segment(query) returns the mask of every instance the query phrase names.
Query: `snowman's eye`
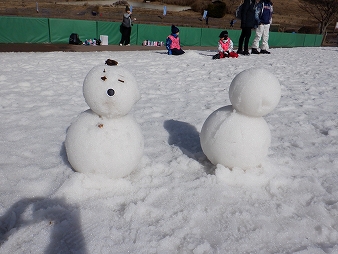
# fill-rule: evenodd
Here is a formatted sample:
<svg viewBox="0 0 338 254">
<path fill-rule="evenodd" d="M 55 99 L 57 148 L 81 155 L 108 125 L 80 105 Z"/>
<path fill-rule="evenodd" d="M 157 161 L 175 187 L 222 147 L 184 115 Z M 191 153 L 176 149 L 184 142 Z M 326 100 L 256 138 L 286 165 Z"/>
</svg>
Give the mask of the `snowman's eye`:
<svg viewBox="0 0 338 254">
<path fill-rule="evenodd" d="M 115 93 L 116 92 L 112 89 L 108 89 L 107 92 L 108 96 L 110 96 L 110 97 L 114 95 Z"/>
</svg>

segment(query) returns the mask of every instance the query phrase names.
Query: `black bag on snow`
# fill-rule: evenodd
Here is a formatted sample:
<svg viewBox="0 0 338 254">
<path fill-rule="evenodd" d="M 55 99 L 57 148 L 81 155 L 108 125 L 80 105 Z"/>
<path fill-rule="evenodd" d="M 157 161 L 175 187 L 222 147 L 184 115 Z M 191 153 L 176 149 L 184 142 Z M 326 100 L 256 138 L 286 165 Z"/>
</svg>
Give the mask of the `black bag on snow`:
<svg viewBox="0 0 338 254">
<path fill-rule="evenodd" d="M 219 53 L 215 54 L 212 58 L 213 60 L 218 59 L 220 59 L 220 54 Z"/>
<path fill-rule="evenodd" d="M 82 44 L 82 42 L 79 38 L 79 35 L 75 33 L 72 33 L 69 38 L 69 44 L 80 45 Z"/>
</svg>

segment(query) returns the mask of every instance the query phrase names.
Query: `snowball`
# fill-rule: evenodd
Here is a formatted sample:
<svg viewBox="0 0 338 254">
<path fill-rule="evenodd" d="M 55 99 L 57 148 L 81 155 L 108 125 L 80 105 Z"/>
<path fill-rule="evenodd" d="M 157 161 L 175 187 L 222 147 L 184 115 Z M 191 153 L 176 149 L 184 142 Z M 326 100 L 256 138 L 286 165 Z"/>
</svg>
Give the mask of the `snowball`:
<svg viewBox="0 0 338 254">
<path fill-rule="evenodd" d="M 83 88 L 83 93 L 86 102 L 91 109 L 100 116 L 113 117 L 119 117 L 127 114 L 135 103 L 140 99 L 140 95 L 135 78 L 124 68 L 118 66 L 114 66 L 100 65 L 102 66 L 97 66 L 90 70 L 84 81 Z"/>
<path fill-rule="evenodd" d="M 140 161 L 143 154 L 143 150 L 144 144 L 141 129 L 132 116 L 128 115 L 118 118 L 103 118 L 94 113 L 92 110 L 87 110 L 79 115 L 75 122 L 71 124 L 67 132 L 65 144 L 68 160 L 74 169 L 79 172 L 88 173 L 103 174 L 110 178 L 118 178 L 126 176 L 136 168 Z"/>
<path fill-rule="evenodd" d="M 265 69 L 255 68 L 250 68 L 252 69 L 245 70 L 238 74 L 233 80 L 230 86 L 229 90 L 229 94 L 230 100 L 233 106 L 236 110 L 241 112 L 249 116 L 256 116 L 258 117 L 263 116 L 269 113 L 278 105 L 281 95 L 281 89 L 280 84 L 277 78 L 272 74 Z"/>
<path fill-rule="evenodd" d="M 220 164 L 226 167 L 232 168 L 234 167 L 247 168 L 257 166 L 262 162 L 267 155 L 271 140 L 271 136 L 269 128 L 265 120 L 261 117 L 252 117 L 236 112 L 232 106 L 225 106 L 215 111 L 208 117 L 204 123 L 200 134 L 201 146 L 204 153 L 213 164 Z"/>
</svg>

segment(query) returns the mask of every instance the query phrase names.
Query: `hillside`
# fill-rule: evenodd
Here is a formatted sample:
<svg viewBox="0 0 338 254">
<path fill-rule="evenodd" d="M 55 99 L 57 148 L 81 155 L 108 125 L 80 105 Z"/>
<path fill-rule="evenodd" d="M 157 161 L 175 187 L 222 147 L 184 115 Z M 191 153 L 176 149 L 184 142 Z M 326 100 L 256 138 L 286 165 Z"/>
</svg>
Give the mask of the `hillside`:
<svg viewBox="0 0 338 254">
<path fill-rule="evenodd" d="M 98 5 L 92 0 L 83 1 L 83 4 L 77 5 L 70 5 L 68 0 L 55 1 L 45 0 L 35 1 L 37 0 L 15 0 L 11 1 L 3 0 L 0 3 L 0 15 L 20 16 L 31 17 L 61 18 L 72 19 L 109 21 L 120 22 L 125 5 L 116 5 L 108 4 Z M 133 13 L 138 23 L 149 24 L 169 25 L 174 24 L 178 26 L 204 27 L 221 28 L 229 29 L 229 22 L 235 16 L 230 14 L 222 18 L 209 18 L 208 23 L 201 19 L 202 14 L 189 10 L 187 11 L 173 12 L 168 11 L 166 16 L 162 15 L 162 11 L 156 10 L 136 8 Z M 277 25 L 281 31 L 296 31 L 304 26 L 316 28 L 317 24 L 309 15 L 298 7 L 298 0 L 288 0 L 287 2 L 283 0 L 274 0 L 274 10 L 273 23 Z M 240 22 L 236 22 L 234 28 L 239 30 Z M 97 11 L 99 14 L 94 16 L 91 11 Z M 142 0 L 135 0 L 138 2 L 142 2 Z M 38 13 L 37 10 L 37 4 L 38 2 Z M 232 6 L 233 9 L 237 6 Z"/>
</svg>

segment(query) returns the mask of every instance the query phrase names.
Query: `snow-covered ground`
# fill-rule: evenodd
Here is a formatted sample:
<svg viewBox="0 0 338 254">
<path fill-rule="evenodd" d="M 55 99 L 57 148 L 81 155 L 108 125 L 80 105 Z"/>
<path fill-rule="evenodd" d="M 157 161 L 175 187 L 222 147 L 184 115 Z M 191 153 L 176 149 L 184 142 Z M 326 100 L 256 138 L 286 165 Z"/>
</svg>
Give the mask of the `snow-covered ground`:
<svg viewBox="0 0 338 254">
<path fill-rule="evenodd" d="M 338 48 L 290 48 L 286 49 L 271 49 L 272 55 L 241 56 L 237 59 L 210 60 L 215 52 L 201 51 L 188 51 L 182 56 L 167 56 L 163 50 L 135 52 L 98 52 L 0 53 L 0 120 L 0 253 L 260 253 L 338 253 Z M 67 160 L 64 143 L 67 129 L 75 118 L 88 107 L 82 94 L 82 82 L 91 68 L 105 62 L 110 57 L 133 73 L 140 87 L 141 98 L 133 108 L 132 113 L 141 127 L 145 140 L 145 152 L 138 169 L 125 178 L 114 180 L 98 175 L 87 175 L 73 171 Z M 228 91 L 232 79 L 240 72 L 251 67 L 265 68 L 276 76 L 281 83 L 282 97 L 276 109 L 264 117 L 270 127 L 272 140 L 268 156 L 260 167 L 244 170 L 237 168 L 230 170 L 220 165 L 214 166 L 207 160 L 200 147 L 199 133 L 206 118 L 215 110 L 230 103 Z"/>
</svg>

